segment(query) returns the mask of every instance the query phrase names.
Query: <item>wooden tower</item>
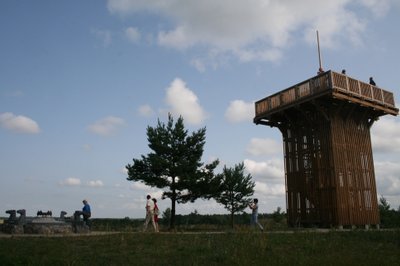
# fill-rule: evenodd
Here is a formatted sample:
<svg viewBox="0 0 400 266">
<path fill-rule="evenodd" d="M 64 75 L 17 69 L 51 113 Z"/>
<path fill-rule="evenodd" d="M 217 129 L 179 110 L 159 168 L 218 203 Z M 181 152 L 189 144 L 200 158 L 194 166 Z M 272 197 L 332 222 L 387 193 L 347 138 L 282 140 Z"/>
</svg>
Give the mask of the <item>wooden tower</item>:
<svg viewBox="0 0 400 266">
<path fill-rule="evenodd" d="M 281 132 L 283 137 L 285 172 L 286 198 L 288 221 L 289 226 L 309 226 L 313 225 L 324 226 L 360 226 L 379 225 L 380 222 L 370 132 L 370 128 L 379 117 L 388 114 L 396 116 L 399 110 L 395 106 L 393 93 L 342 74 L 331 71 L 327 71 L 305 81 L 256 102 L 254 123 L 278 128 Z"/>
</svg>

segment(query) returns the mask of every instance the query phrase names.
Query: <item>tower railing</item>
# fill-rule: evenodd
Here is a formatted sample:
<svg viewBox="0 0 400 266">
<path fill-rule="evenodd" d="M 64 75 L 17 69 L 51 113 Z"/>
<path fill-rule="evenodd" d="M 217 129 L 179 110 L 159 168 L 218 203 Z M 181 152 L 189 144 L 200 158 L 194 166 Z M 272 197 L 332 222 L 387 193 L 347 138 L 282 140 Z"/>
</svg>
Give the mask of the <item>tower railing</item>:
<svg viewBox="0 0 400 266">
<path fill-rule="evenodd" d="M 323 94 L 334 93 L 342 94 L 348 96 L 380 106 L 393 111 L 391 114 L 397 115 L 398 110 L 395 106 L 395 103 L 393 93 L 380 88 L 339 73 L 332 71 L 328 71 L 288 88 L 275 94 L 269 96 L 260 100 L 255 103 L 255 109 L 256 117 L 263 114 L 279 109 L 295 102 L 318 96 Z"/>
</svg>

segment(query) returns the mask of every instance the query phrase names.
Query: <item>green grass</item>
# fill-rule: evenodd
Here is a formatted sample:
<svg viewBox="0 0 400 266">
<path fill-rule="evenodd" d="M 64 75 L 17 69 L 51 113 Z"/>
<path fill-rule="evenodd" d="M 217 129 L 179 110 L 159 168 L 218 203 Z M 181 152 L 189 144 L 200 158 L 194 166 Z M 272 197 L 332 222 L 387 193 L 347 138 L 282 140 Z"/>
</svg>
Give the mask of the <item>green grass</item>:
<svg viewBox="0 0 400 266">
<path fill-rule="evenodd" d="M 388 231 L 332 231 L 327 233 L 309 232 L 299 232 L 287 233 L 251 232 L 247 231 L 226 233 L 163 233 L 159 234 L 149 233 L 122 233 L 98 236 L 94 235 L 82 236 L 48 237 L 16 237 L 0 238 L 0 265 L 7 265 L 209 265 L 356 265 L 399 265 L 400 257 L 400 230 Z"/>
</svg>

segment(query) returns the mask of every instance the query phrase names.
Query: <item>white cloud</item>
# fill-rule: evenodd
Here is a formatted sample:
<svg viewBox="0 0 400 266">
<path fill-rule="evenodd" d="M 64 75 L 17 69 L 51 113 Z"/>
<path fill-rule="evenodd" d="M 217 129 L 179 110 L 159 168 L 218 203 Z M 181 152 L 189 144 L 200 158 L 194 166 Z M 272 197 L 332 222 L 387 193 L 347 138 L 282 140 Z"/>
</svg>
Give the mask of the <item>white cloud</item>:
<svg viewBox="0 0 400 266">
<path fill-rule="evenodd" d="M 81 179 L 73 177 L 69 177 L 59 182 L 60 185 L 65 186 L 79 186 L 83 185 Z M 93 180 L 86 182 L 86 184 L 85 185 L 89 187 L 103 187 L 104 185 L 103 181 L 99 180 Z"/>
<path fill-rule="evenodd" d="M 96 29 L 92 30 L 92 32 L 95 36 L 101 40 L 102 40 L 103 44 L 104 47 L 108 47 L 111 44 L 112 40 L 111 32 L 108 30 L 101 30 Z"/>
<path fill-rule="evenodd" d="M 258 193 L 265 195 L 267 195 L 267 197 L 283 197 L 285 194 L 285 186 L 283 181 L 279 184 L 270 184 L 262 182 L 256 181 L 255 184 L 255 190 Z"/>
<path fill-rule="evenodd" d="M 252 160 L 246 159 L 244 161 L 245 168 L 255 179 L 262 180 L 284 180 L 285 175 L 284 172 L 283 162 L 280 160 L 269 160 L 265 162 L 257 162 Z"/>
<path fill-rule="evenodd" d="M 139 201 L 143 203 L 140 205 L 144 206 L 145 204 L 146 199 L 146 195 L 151 195 L 152 198 L 160 199 L 162 198 L 163 190 L 153 187 L 148 186 L 146 185 L 142 182 L 138 182 L 130 181 L 130 185 L 129 186 L 130 190 L 135 191 L 133 192 L 138 192 L 143 195 Z"/>
<path fill-rule="evenodd" d="M 40 132 L 40 129 L 38 125 L 35 121 L 28 117 L 20 115 L 14 115 L 13 113 L 7 112 L 5 113 L 1 113 L 0 116 L 0 126 L 6 129 L 16 132 L 20 133 L 35 134 Z"/>
<path fill-rule="evenodd" d="M 127 171 L 126 167 L 124 167 L 120 169 L 119 172 L 120 173 L 126 175 L 128 174 L 128 169 Z"/>
<path fill-rule="evenodd" d="M 150 187 L 146 185 L 142 182 L 132 182 L 130 186 L 129 186 L 131 190 L 148 190 L 149 188 Z"/>
<path fill-rule="evenodd" d="M 240 61 L 245 62 L 253 61 L 257 60 L 268 61 L 273 61 L 271 62 L 278 61 L 282 56 L 282 51 L 279 49 L 273 48 L 271 48 L 267 50 L 261 50 L 243 49 L 239 49 L 232 51 L 233 53 Z"/>
<path fill-rule="evenodd" d="M 91 180 L 93 181 L 89 181 L 87 184 L 88 186 L 93 187 L 100 187 L 104 186 L 103 182 L 100 180 Z"/>
<path fill-rule="evenodd" d="M 184 49 L 194 45 L 197 41 L 190 38 L 192 37 L 189 36 L 187 27 L 181 26 L 175 29 L 175 30 L 168 32 L 161 31 L 158 36 L 158 40 L 160 45 L 180 49 Z"/>
<path fill-rule="evenodd" d="M 247 152 L 252 155 L 256 156 L 265 155 L 282 154 L 282 143 L 280 143 L 273 139 L 265 138 L 264 139 L 258 138 L 252 138 L 247 148 Z"/>
<path fill-rule="evenodd" d="M 195 67 L 199 72 L 204 72 L 206 69 L 204 61 L 200 58 L 194 58 L 196 59 L 192 59 L 190 63 L 191 63 L 191 65 Z"/>
<path fill-rule="evenodd" d="M 81 180 L 78 178 L 70 177 L 66 179 L 62 181 L 61 180 L 59 184 L 65 186 L 80 186 L 81 184 Z"/>
<path fill-rule="evenodd" d="M 154 111 L 151 106 L 146 104 L 147 105 L 143 105 L 138 108 L 138 111 L 141 116 L 148 117 L 152 116 L 154 113 Z"/>
<path fill-rule="evenodd" d="M 225 113 L 225 118 L 229 121 L 233 123 L 243 122 L 247 122 L 252 121 L 252 120 L 254 116 L 254 103 L 249 102 L 245 102 L 241 100 L 233 100 L 235 101 L 231 101 Z"/>
<path fill-rule="evenodd" d="M 398 162 L 387 161 L 383 162 L 374 162 L 375 168 L 377 189 L 378 199 L 381 195 L 388 201 L 391 206 L 391 208 L 396 209 L 400 207 L 400 163 Z"/>
<path fill-rule="evenodd" d="M 141 35 L 138 29 L 134 27 L 129 27 L 125 30 L 125 34 L 128 39 L 133 43 L 137 43 L 140 40 L 141 36 Z"/>
<path fill-rule="evenodd" d="M 114 134 L 119 130 L 121 126 L 125 125 L 124 119 L 112 116 L 108 116 L 98 121 L 97 121 L 93 124 L 88 126 L 88 130 L 93 133 L 103 136 L 110 136 Z"/>
<path fill-rule="evenodd" d="M 376 180 L 377 181 L 378 193 L 384 195 L 395 195 L 400 196 L 400 164 L 397 162 L 391 162 L 385 161 L 387 162 L 375 162 Z"/>
<path fill-rule="evenodd" d="M 387 13 L 390 8 L 391 2 L 395 3 L 397 0 L 359 0 L 362 4 L 363 5 L 373 12 L 374 15 L 379 17 L 382 16 Z"/>
<path fill-rule="evenodd" d="M 166 90 L 166 96 L 165 100 L 170 110 L 169 111 L 175 116 L 182 116 L 186 122 L 197 125 L 202 123 L 206 118 L 206 114 L 200 104 L 196 95 L 193 91 L 186 87 L 186 83 L 177 77 Z"/>
<path fill-rule="evenodd" d="M 156 1 L 136 0 L 108 0 L 108 10 L 114 14 L 121 14 L 125 16 L 143 11 L 157 14 L 171 22 L 171 28 L 158 28 L 158 41 L 161 46 L 167 46 L 182 50 L 194 47 L 204 48 L 206 54 L 212 49 L 215 56 L 230 54 L 242 61 L 259 60 L 272 61 L 279 60 L 283 50 L 297 41 L 305 40 L 315 46 L 315 32 L 317 28 L 324 33 L 320 37 L 323 47 L 334 47 L 341 43 L 357 45 L 362 44 L 362 35 L 371 19 L 384 15 L 396 1 L 362 0 L 355 1 L 347 0 L 328 1 L 312 0 L 297 1 L 293 0 L 255 0 L 250 3 L 243 1 L 221 0 L 205 0 L 201 1 L 191 0 L 160 0 Z M 359 17 L 353 10 L 365 9 L 375 16 Z"/>
<path fill-rule="evenodd" d="M 374 123 L 371 130 L 371 140 L 374 152 L 383 152 L 385 153 L 390 152 L 400 152 L 400 124 L 396 118 L 388 117 L 384 117 Z"/>
</svg>

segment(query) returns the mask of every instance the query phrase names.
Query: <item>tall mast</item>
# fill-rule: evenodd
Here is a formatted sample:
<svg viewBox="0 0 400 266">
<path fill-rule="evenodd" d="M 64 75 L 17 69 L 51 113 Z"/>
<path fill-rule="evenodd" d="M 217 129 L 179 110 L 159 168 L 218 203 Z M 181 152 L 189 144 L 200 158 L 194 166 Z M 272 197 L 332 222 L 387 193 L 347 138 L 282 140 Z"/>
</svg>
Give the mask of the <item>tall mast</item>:
<svg viewBox="0 0 400 266">
<path fill-rule="evenodd" d="M 323 73 L 324 71 L 322 67 L 321 53 L 320 50 L 319 35 L 318 30 L 316 31 L 317 39 L 318 54 L 319 62 L 319 67 L 318 74 Z"/>
</svg>

